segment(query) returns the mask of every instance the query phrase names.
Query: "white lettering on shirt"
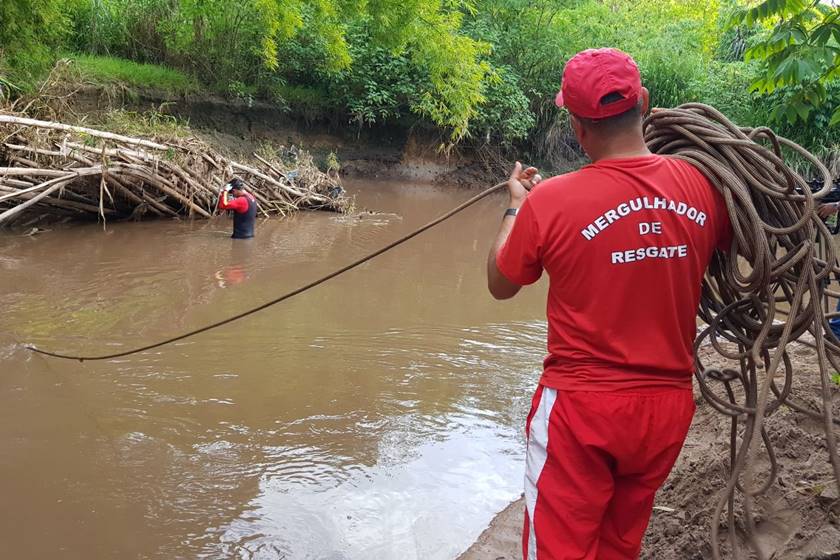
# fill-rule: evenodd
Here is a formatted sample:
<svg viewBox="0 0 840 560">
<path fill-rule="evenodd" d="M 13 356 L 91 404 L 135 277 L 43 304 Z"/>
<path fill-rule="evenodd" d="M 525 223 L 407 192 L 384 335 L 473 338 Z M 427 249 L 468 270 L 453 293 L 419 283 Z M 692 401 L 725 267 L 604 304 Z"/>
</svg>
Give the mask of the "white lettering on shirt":
<svg viewBox="0 0 840 560">
<path fill-rule="evenodd" d="M 663 259 L 684 258 L 688 256 L 688 249 L 687 245 L 676 245 L 678 246 L 656 247 L 648 247 L 611 252 L 611 264 L 625 264 L 640 261 L 647 259 Z"/>
<path fill-rule="evenodd" d="M 647 197 L 638 197 L 621 203 L 598 216 L 589 224 L 581 230 L 581 235 L 587 240 L 591 240 L 610 225 L 634 213 L 644 209 L 651 210 L 662 210 L 674 213 L 679 216 L 683 216 L 692 221 L 701 227 L 705 227 L 707 214 L 702 211 L 683 202 L 671 200 L 661 197 L 653 197 L 652 201 Z"/>
<path fill-rule="evenodd" d="M 597 217 L 594 223 L 598 227 L 599 231 L 601 231 L 606 228 L 609 224 L 606 221 L 606 219 L 604 215 Z"/>
<path fill-rule="evenodd" d="M 584 228 L 581 232 L 584 237 L 588 240 L 592 239 L 600 232 L 594 224 L 591 224 Z"/>
</svg>

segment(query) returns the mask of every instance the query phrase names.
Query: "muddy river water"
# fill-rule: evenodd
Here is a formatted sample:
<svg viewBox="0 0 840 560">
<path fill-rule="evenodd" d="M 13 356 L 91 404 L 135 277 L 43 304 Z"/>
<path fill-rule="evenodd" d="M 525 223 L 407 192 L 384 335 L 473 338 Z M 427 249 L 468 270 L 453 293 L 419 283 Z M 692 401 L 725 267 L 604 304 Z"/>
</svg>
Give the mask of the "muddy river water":
<svg viewBox="0 0 840 560">
<path fill-rule="evenodd" d="M 469 197 L 464 190 L 383 181 L 349 183 L 359 207 L 386 213 L 354 219 L 320 212 L 260 222 L 254 241 L 232 241 L 228 219 L 192 222 L 151 222 L 77 226 L 31 236 L 0 235 L 0 559 L 190 558 L 448 560 L 467 548 L 496 513 L 520 494 L 524 459 L 522 427 L 544 351 L 544 282 L 508 302 L 494 302 L 487 293 L 482 266 L 505 204 L 501 198 L 485 200 L 449 222 L 347 274 L 255 316 L 167 347 L 107 362 L 68 362 L 30 354 L 23 343 L 64 351 L 99 353 L 143 344 L 222 318 L 312 280 L 412 229 Z"/>
</svg>

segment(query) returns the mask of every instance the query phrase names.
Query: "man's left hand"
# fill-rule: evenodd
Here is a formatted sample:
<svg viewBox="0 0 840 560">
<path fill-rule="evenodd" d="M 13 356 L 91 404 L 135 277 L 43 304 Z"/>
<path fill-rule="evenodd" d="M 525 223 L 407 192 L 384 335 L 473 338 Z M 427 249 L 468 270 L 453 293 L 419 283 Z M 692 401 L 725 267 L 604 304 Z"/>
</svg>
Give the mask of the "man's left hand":
<svg viewBox="0 0 840 560">
<path fill-rule="evenodd" d="M 511 207 L 519 207 L 527 196 L 529 191 L 543 179 L 537 172 L 537 168 L 533 167 L 529 167 L 523 170 L 521 162 L 516 162 L 507 183 L 511 201 Z"/>
</svg>

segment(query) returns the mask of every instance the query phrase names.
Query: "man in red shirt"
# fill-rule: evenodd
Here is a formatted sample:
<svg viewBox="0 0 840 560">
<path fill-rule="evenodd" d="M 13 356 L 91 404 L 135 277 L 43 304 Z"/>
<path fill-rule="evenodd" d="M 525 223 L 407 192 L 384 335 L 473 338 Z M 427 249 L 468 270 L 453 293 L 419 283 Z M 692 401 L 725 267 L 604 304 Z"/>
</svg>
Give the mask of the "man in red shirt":
<svg viewBox="0 0 840 560">
<path fill-rule="evenodd" d="M 528 416 L 525 491 L 527 509 L 523 540 L 524 558 L 552 560 L 630 560 L 638 557 L 656 492 L 667 477 L 681 449 L 695 409 L 692 392 L 693 348 L 702 277 L 715 249 L 726 249 L 732 232 L 722 198 L 699 171 L 685 161 L 651 154 L 643 140 L 642 119 L 650 101 L 633 58 L 615 48 L 581 51 L 567 63 L 556 102 L 569 110 L 575 135 L 592 162 L 578 171 L 542 181 L 534 168 L 524 169 L 517 163 L 508 182 L 510 201 L 487 265 L 489 291 L 498 299 L 512 298 L 522 286 L 536 282 L 544 269 L 549 277 L 547 312 L 549 354 Z"/>
<path fill-rule="evenodd" d="M 218 204 L 219 209 L 224 210 L 234 210 L 233 232 L 232 238 L 237 239 L 254 238 L 254 233 L 257 209 L 257 202 L 254 196 L 246 191 L 244 183 L 241 179 L 235 178 L 225 186 L 220 193 Z"/>
</svg>

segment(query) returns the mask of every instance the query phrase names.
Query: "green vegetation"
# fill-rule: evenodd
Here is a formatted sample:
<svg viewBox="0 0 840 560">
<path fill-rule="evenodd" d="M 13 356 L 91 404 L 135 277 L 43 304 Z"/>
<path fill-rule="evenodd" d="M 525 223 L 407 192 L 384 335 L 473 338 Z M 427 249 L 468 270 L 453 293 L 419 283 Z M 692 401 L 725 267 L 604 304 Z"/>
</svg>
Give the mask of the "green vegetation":
<svg viewBox="0 0 840 560">
<path fill-rule="evenodd" d="M 343 76 L 354 72 L 353 58 L 362 50 L 373 52 L 381 48 L 393 55 L 404 55 L 413 67 L 422 68 L 423 79 L 412 85 L 417 98 L 411 105 L 412 112 L 450 131 L 454 139 L 465 135 L 482 99 L 481 91 L 490 66 L 480 58 L 489 52 L 490 46 L 460 33 L 461 23 L 471 5 L 451 0 L 379 0 L 364 2 L 326 0 L 137 0 L 76 0 L 77 6 L 71 13 L 74 26 L 72 45 L 78 51 L 112 55 L 188 69 L 202 81 L 216 89 L 246 96 L 276 97 L 287 85 L 306 86 L 315 85 L 323 91 Z M 301 73 L 306 80 L 289 81 L 289 74 Z M 306 67 L 294 66 L 295 61 L 306 61 Z"/>
<path fill-rule="evenodd" d="M 81 78 L 92 83 L 104 85 L 119 84 L 144 88 L 154 88 L 176 93 L 189 93 L 199 89 L 198 82 L 193 78 L 180 71 L 158 65 L 139 63 L 124 59 L 104 56 L 86 55 L 72 55 L 72 60 L 79 72 Z"/>
<path fill-rule="evenodd" d="M 745 52 L 746 60 L 754 59 L 762 62 L 761 72 L 751 86 L 751 90 L 770 96 L 775 94 L 772 118 L 777 122 L 783 119 L 792 124 L 800 121 L 807 124 L 813 112 L 817 112 L 830 101 L 835 109 L 828 124 L 817 114 L 817 125 L 840 125 L 840 107 L 837 88 L 840 75 L 840 10 L 825 3 L 802 0 L 766 0 L 754 6 L 743 7 L 733 14 L 730 25 L 754 26 L 757 38 Z"/>
<path fill-rule="evenodd" d="M 0 8 L 0 91 L 32 88 L 60 50 L 71 50 L 84 77 L 93 83 L 121 83 L 185 92 L 201 88 L 248 100 L 263 99 L 307 121 L 325 121 L 352 127 L 418 127 L 438 133 L 450 141 L 512 149 L 535 162 L 557 162 L 575 155 L 566 115 L 552 104 L 566 60 L 581 49 L 613 45 L 630 53 L 638 61 L 655 106 L 672 106 L 693 100 L 713 104 L 741 125 L 772 124 L 778 131 L 819 152 L 837 152 L 840 140 L 840 114 L 840 6 L 828 0 L 367 0 L 4 0 Z"/>
<path fill-rule="evenodd" d="M 186 126 L 187 124 L 170 115 L 161 112 L 162 107 L 157 110 L 145 111 L 141 113 L 119 109 L 109 111 L 99 119 L 97 126 L 112 132 L 125 135 L 169 138 L 188 137 L 192 135 L 192 131 Z"/>
<path fill-rule="evenodd" d="M 4 89 L 21 89 L 29 86 L 47 71 L 53 62 L 56 51 L 67 37 L 74 0 L 1 0 L 0 5 L 0 95 Z"/>
</svg>

